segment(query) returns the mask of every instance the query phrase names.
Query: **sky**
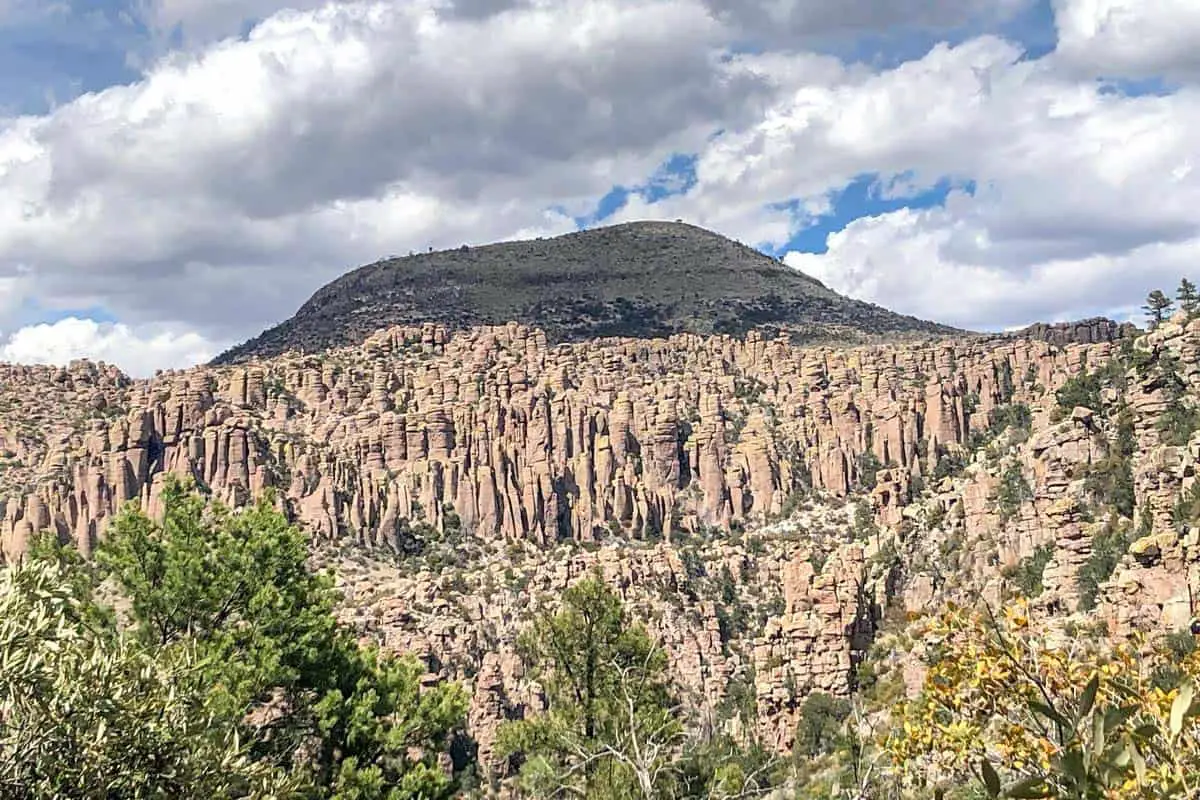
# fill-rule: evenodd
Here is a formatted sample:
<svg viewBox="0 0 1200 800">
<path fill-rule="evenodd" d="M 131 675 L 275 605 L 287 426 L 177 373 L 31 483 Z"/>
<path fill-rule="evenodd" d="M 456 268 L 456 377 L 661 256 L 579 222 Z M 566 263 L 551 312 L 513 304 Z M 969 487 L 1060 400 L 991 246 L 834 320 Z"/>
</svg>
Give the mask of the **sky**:
<svg viewBox="0 0 1200 800">
<path fill-rule="evenodd" d="M 1200 273 L 1200 2 L 1193 0 L 496 0 L 325 2 L 311 0 L 0 0 L 0 361 L 63 363 L 78 357 L 103 359 L 137 376 L 198 363 L 290 316 L 313 291 L 352 267 L 409 251 L 551 235 L 634 219 L 682 219 L 758 247 L 842 292 L 909 314 L 981 331 L 1099 315 L 1133 319 L 1146 293 Z"/>
</svg>

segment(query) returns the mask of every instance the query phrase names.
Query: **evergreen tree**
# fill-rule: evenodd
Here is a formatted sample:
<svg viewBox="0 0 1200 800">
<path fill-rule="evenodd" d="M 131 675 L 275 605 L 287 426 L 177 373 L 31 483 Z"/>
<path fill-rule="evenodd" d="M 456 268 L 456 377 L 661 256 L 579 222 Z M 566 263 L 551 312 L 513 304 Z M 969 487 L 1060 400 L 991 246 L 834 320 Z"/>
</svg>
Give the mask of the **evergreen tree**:
<svg viewBox="0 0 1200 800">
<path fill-rule="evenodd" d="M 236 512 L 205 499 L 172 478 L 162 490 L 163 518 L 159 524 L 132 506 L 116 518 L 96 557 L 130 601 L 134 630 L 145 646 L 165 650 L 186 645 L 200 654 L 213 712 L 238 720 L 255 759 L 301 777 L 309 786 L 307 796 L 351 800 L 422 798 L 428 800 L 453 796 L 456 782 L 438 765 L 439 755 L 446 752 L 451 734 L 461 727 L 467 703 L 459 686 L 441 685 L 422 691 L 423 667 L 413 660 L 392 658 L 359 644 L 352 631 L 338 624 L 332 614 L 336 598 L 331 576 L 314 574 L 306 567 L 307 551 L 304 535 L 263 499 L 254 507 Z"/>
<path fill-rule="evenodd" d="M 1196 285 L 1185 277 L 1181 279 L 1179 287 L 1177 290 L 1176 298 L 1180 309 L 1186 312 L 1190 318 L 1194 318 L 1200 308 L 1200 294 L 1198 294 Z"/>
<path fill-rule="evenodd" d="M 565 591 L 559 612 L 542 614 L 519 640 L 519 651 L 531 677 L 541 685 L 548 703 L 545 713 L 502 725 L 496 746 L 500 754 L 521 763 L 520 788 L 530 797 L 578 796 L 598 800 L 663 800 L 749 798 L 764 796 L 778 784 L 780 762 L 757 745 L 746 748 L 720 735 L 704 739 L 689 736 L 669 681 L 665 652 L 652 641 L 642 626 L 629 620 L 619 598 L 598 578 L 584 580 Z"/>
<path fill-rule="evenodd" d="M 533 679 L 541 684 L 549 706 L 543 715 L 503 725 L 497 743 L 502 754 L 524 758 L 521 776 L 524 787 L 538 797 L 564 792 L 592 798 L 655 797 L 667 775 L 664 768 L 682 738 L 683 728 L 666 678 L 666 654 L 650 640 L 642 626 L 629 623 L 619 598 L 598 579 L 587 579 L 565 590 L 561 612 L 541 616 L 519 641 L 519 652 Z"/>
<path fill-rule="evenodd" d="M 0 571 L 0 796 L 9 800 L 53 800 L 71 798 L 208 800 L 214 798 L 294 797 L 298 782 L 271 764 L 254 759 L 247 742 L 237 739 L 238 718 L 218 712 L 209 702 L 208 666 L 196 648 L 182 644 L 166 649 L 150 647 L 108 625 L 96 614 L 77 562 L 55 562 L 43 547 L 24 562 Z"/>
<path fill-rule="evenodd" d="M 1151 329 L 1155 328 L 1164 321 L 1171 311 L 1173 303 L 1161 290 L 1156 289 L 1149 294 L 1143 309 L 1147 316 Z"/>
</svg>

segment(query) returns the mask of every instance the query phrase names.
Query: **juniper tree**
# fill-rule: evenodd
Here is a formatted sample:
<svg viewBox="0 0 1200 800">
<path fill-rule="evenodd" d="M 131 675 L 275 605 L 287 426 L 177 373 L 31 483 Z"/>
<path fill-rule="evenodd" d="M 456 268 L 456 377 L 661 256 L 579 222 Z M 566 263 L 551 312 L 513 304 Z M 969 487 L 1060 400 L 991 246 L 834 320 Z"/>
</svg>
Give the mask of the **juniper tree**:
<svg viewBox="0 0 1200 800">
<path fill-rule="evenodd" d="M 1143 309 L 1147 316 L 1148 321 L 1152 329 L 1161 324 L 1171 311 L 1173 303 L 1161 290 L 1156 289 L 1149 294 Z"/>
<path fill-rule="evenodd" d="M 1195 317 L 1200 307 L 1200 295 L 1195 284 L 1185 277 L 1181 279 L 1180 285 L 1177 290 L 1176 298 L 1180 309 L 1187 313 L 1189 318 Z"/>
</svg>

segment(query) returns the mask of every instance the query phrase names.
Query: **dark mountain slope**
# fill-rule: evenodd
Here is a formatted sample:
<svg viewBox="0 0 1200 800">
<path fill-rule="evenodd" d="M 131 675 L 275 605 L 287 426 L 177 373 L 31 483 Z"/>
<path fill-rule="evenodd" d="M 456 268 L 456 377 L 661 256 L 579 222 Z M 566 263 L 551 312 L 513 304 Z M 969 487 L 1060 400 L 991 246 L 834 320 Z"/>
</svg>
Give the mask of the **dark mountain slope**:
<svg viewBox="0 0 1200 800">
<path fill-rule="evenodd" d="M 788 330 L 798 341 L 859 340 L 959 333 L 954 329 L 896 313 L 834 293 L 816 280 L 787 267 L 753 249 L 706 230 L 682 223 L 635 222 L 531 241 L 510 242 L 388 259 L 356 269 L 317 291 L 291 319 L 218 356 L 217 364 L 275 355 L 290 349 L 312 352 L 356 343 L 377 329 L 390 325 L 437 322 L 456 328 L 516 321 L 542 327 L 552 341 L 571 341 L 608 336 L 655 337 L 681 332 L 743 334 L 751 329 Z"/>
</svg>

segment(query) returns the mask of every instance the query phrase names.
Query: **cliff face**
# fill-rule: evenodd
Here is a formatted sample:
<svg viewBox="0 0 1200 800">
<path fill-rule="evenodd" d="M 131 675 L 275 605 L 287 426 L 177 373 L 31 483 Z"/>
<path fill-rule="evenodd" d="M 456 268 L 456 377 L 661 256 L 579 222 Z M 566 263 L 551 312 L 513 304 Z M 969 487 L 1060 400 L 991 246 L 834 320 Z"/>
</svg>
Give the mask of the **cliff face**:
<svg viewBox="0 0 1200 800">
<path fill-rule="evenodd" d="M 129 380 L 110 368 L 80 362 L 66 369 L 3 367 L 7 398 L 0 407 L 1 548 L 6 559 L 20 555 L 34 532 L 49 529 L 89 553 L 112 515 L 128 500 L 154 511 L 164 474 L 191 475 L 233 505 L 273 486 L 289 513 L 315 533 L 317 562 L 337 565 L 347 597 L 345 617 L 388 646 L 420 653 L 433 672 L 465 681 L 474 695 L 470 725 L 486 759 L 497 723 L 541 702 L 520 673 L 512 642 L 537 606 L 588 571 L 599 569 L 662 640 L 697 718 L 716 726 L 754 728 L 774 747 L 790 747 L 803 699 L 811 690 L 848 694 L 881 629 L 952 599 L 1001 598 L 1018 570 L 1038 558 L 1037 604 L 1048 615 L 1106 622 L 1113 633 L 1175 629 L 1191 616 L 1189 580 L 1197 537 L 1177 505 L 1194 487 L 1200 441 L 1162 425 L 1200 393 L 1200 324 L 1178 321 L 1123 347 L 1121 337 L 1091 330 L 1082 345 L 1010 336 L 844 349 L 804 348 L 753 332 L 744 339 L 686 334 L 656 340 L 610 339 L 551 345 L 541 331 L 513 324 L 452 332 L 436 325 L 380 330 L 359 347 Z M 1093 404 L 1056 413 L 1056 389 L 1116 358 L 1119 362 L 1092 394 Z M 1130 520 L 1113 510 L 1108 485 L 1128 472 Z M 1125 536 L 1113 569 L 1096 571 L 1096 552 Z M 916 663 L 897 656 L 897 674 L 911 684 Z M 1130 436 L 1134 448 L 1123 461 L 1114 455 Z"/>
<path fill-rule="evenodd" d="M 227 501 L 239 503 L 269 485 L 281 489 L 298 518 L 323 538 L 347 536 L 372 544 L 394 544 L 406 520 L 423 518 L 440 529 L 448 507 L 480 538 L 592 541 L 615 526 L 634 535 L 760 521 L 779 513 L 794 493 L 807 485 L 843 498 L 861 481 L 866 454 L 900 469 L 901 483 L 929 468 L 918 455 L 965 442 L 970 430 L 1004 399 L 1024 399 L 1033 385 L 1052 390 L 1077 369 L 1082 351 L 1024 340 L 834 350 L 795 348 L 781 339 L 682 336 L 650 341 L 616 339 L 550 347 L 540 331 L 513 325 L 451 334 L 437 327 L 389 329 L 357 348 L 225 369 L 200 369 L 132 383 L 85 364 L 69 370 L 9 368 L 8 385 L 47 405 L 44 442 L 17 437 L 16 459 L 3 476 L 10 492 L 0 538 L 7 556 L 20 552 L 32 531 L 50 526 L 88 551 L 111 514 L 130 499 L 152 508 L 161 474 L 192 475 Z M 14 409 L 12 427 L 29 418 L 24 407 Z M 1091 357 L 1104 358 L 1110 346 L 1102 344 Z"/>
</svg>

